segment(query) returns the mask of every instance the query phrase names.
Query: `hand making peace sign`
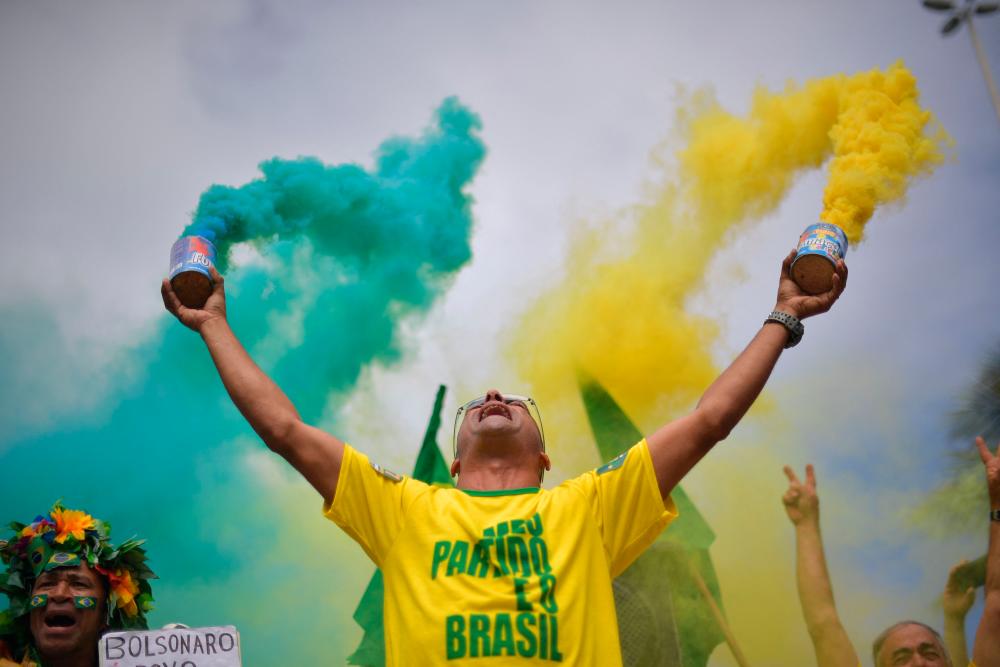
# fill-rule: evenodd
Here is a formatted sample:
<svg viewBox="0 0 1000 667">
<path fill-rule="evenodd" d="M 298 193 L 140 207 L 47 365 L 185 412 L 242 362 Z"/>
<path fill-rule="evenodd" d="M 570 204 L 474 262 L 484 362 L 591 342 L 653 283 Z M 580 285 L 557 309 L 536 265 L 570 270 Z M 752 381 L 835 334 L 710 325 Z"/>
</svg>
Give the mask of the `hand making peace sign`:
<svg viewBox="0 0 1000 667">
<path fill-rule="evenodd" d="M 791 467 L 786 465 L 783 470 L 790 483 L 789 487 L 782 499 L 786 512 L 793 524 L 797 525 L 805 520 L 818 521 L 819 507 L 819 501 L 816 492 L 816 479 L 813 465 L 809 463 L 806 467 L 806 480 L 804 484 L 799 480 Z"/>
</svg>

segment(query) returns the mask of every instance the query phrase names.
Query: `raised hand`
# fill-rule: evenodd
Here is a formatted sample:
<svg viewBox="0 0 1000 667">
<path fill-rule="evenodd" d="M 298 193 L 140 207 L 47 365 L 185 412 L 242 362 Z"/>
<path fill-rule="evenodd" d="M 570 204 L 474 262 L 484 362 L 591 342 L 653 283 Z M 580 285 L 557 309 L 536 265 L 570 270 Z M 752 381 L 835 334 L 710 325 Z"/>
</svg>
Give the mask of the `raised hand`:
<svg viewBox="0 0 1000 667">
<path fill-rule="evenodd" d="M 834 272 L 831 289 L 823 294 L 815 295 L 810 295 L 803 291 L 791 277 L 790 268 L 797 252 L 793 250 L 784 260 L 782 264 L 775 309 L 796 316 L 799 320 L 828 311 L 841 295 L 846 286 L 848 275 L 848 270 L 843 260 L 838 260 Z"/>
<path fill-rule="evenodd" d="M 819 502 L 816 490 L 816 479 L 813 466 L 810 464 L 806 466 L 806 482 L 802 483 L 790 466 L 784 466 L 784 472 L 790 482 L 789 487 L 782 499 L 786 512 L 793 524 L 798 525 L 804 521 L 811 521 L 818 522 L 819 514 Z"/>
<path fill-rule="evenodd" d="M 942 597 L 942 605 L 945 616 L 959 618 L 963 620 L 975 602 L 975 588 L 965 586 L 963 569 L 968 565 L 968 561 L 964 560 L 951 567 Z"/>
<path fill-rule="evenodd" d="M 217 272 L 214 267 L 209 267 L 214 283 L 213 291 L 202 308 L 189 308 L 183 305 L 173 290 L 169 280 L 163 279 L 161 286 L 161 294 L 165 309 L 178 318 L 182 324 L 195 331 L 200 332 L 205 323 L 216 318 L 226 319 L 226 308 L 223 276 Z"/>
<path fill-rule="evenodd" d="M 991 509 L 1000 509 L 1000 444 L 998 444 L 997 453 L 995 454 L 990 453 L 989 449 L 982 437 L 977 437 L 975 441 L 985 468 L 989 497 L 990 499 Z"/>
</svg>

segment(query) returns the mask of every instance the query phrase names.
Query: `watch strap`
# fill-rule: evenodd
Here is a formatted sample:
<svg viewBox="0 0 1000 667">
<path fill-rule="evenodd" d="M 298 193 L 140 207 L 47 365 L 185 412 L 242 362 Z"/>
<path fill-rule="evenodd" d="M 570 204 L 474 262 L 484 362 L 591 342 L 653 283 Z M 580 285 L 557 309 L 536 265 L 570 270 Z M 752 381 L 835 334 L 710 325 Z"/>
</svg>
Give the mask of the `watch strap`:
<svg viewBox="0 0 1000 667">
<path fill-rule="evenodd" d="M 771 312 L 765 320 L 765 323 L 772 321 L 782 324 L 787 330 L 789 334 L 789 338 L 784 347 L 787 349 L 795 346 L 800 342 L 804 334 L 804 326 L 798 318 L 792 315 L 777 310 Z"/>
</svg>

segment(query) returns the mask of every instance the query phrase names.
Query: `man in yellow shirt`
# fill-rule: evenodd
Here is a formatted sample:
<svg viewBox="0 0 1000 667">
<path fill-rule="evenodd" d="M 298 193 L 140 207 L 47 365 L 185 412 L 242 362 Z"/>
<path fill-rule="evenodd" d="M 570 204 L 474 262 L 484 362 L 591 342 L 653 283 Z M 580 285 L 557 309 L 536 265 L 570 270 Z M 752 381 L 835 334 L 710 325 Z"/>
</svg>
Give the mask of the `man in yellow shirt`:
<svg viewBox="0 0 1000 667">
<path fill-rule="evenodd" d="M 546 491 L 539 484 L 550 464 L 533 401 L 492 390 L 462 407 L 451 473 L 459 478 L 455 489 L 436 488 L 386 471 L 340 440 L 303 422 L 289 399 L 252 361 L 227 323 L 222 276 L 213 271 L 215 290 L 202 309 L 184 308 L 165 279 L 161 289 L 165 307 L 204 340 L 232 400 L 265 443 L 300 472 L 324 498 L 323 513 L 353 537 L 384 573 L 386 662 L 390 665 L 548 664 L 553 662 L 610 667 L 621 664 L 611 579 L 627 567 L 677 513 L 668 495 L 685 474 L 737 424 L 761 391 L 783 349 L 798 343 L 803 331 L 800 320 L 828 310 L 841 294 L 847 279 L 847 268 L 839 261 L 831 291 L 813 297 L 802 292 L 788 274 L 794 252 L 782 264 L 775 307 L 749 345 L 707 390 L 692 413 L 666 424 L 607 465 Z"/>
</svg>

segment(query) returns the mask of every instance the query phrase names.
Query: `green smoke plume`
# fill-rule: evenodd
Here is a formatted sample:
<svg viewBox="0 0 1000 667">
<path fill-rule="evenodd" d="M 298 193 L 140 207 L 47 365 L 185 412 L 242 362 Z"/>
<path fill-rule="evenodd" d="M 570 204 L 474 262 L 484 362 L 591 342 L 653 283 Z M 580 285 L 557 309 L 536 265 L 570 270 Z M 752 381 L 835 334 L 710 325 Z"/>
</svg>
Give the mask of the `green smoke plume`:
<svg viewBox="0 0 1000 667">
<path fill-rule="evenodd" d="M 3 520 L 28 520 L 57 500 L 108 519 L 120 533 L 146 537 L 152 565 L 161 578 L 153 589 L 158 603 L 150 624 L 178 621 L 193 625 L 235 624 L 243 635 L 244 665 L 325 664 L 349 653 L 349 609 L 334 584 L 345 572 L 371 572 L 363 554 L 320 515 L 320 499 L 299 480 L 279 484 L 262 478 L 258 462 L 269 457 L 229 401 L 200 339 L 165 313 L 150 337 L 123 351 L 120 366 L 132 371 L 113 382 L 104 403 L 92 409 L 107 421 L 66 413 L 33 430 L 16 426 L 0 432 L 0 470 L 4 470 Z M 440 105 L 429 128 L 416 138 L 393 138 L 379 146 L 370 171 L 356 165 L 328 166 L 313 158 L 266 161 L 260 178 L 239 188 L 215 186 L 204 192 L 192 225 L 185 231 L 212 236 L 226 271 L 229 320 L 249 350 L 294 400 L 307 422 L 327 416 L 328 397 L 349 392 L 366 365 L 400 360 L 405 343 L 400 324 L 427 311 L 470 257 L 472 218 L 468 186 L 485 154 L 478 117 L 453 98 Z M 0 368 L 0 397 L 12 404 L 23 400 L 14 381 L 25 374 Z M 254 244 L 261 256 L 240 266 L 228 260 L 231 247 L 245 241 Z M 2 337 L 0 349 L 22 350 L 19 340 Z"/>
</svg>

